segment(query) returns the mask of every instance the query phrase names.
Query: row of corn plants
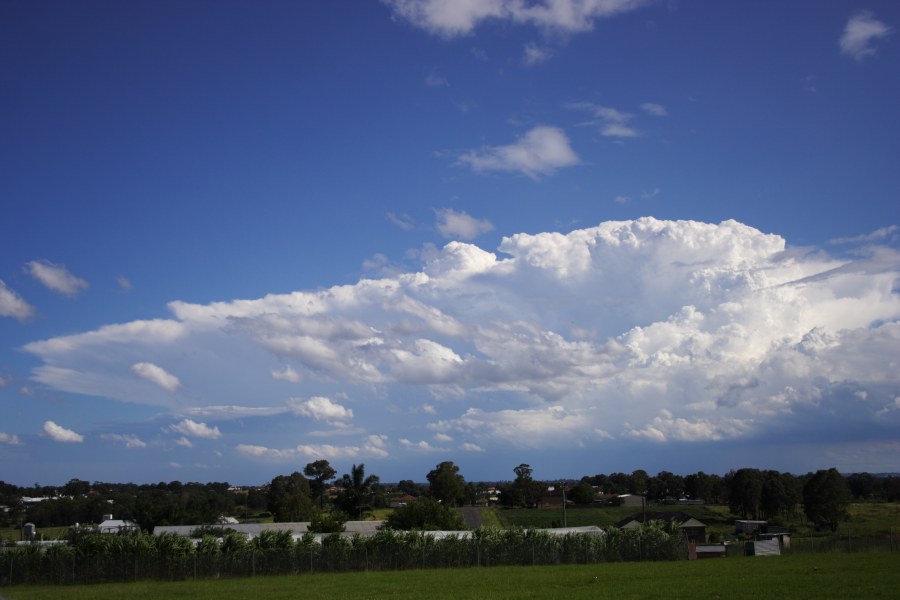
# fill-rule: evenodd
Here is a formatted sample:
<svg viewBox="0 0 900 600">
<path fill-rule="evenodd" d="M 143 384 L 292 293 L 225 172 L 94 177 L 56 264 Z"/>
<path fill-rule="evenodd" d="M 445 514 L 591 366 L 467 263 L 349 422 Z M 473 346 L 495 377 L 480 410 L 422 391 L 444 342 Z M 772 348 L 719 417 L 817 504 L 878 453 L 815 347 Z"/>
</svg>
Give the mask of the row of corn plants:
<svg viewBox="0 0 900 600">
<path fill-rule="evenodd" d="M 649 523 L 638 529 L 628 530 L 611 529 L 604 536 L 575 533 L 556 535 L 540 531 L 516 529 L 503 530 L 484 528 L 475 530 L 467 537 L 452 535 L 438 539 L 424 533 L 385 530 L 368 537 L 331 535 L 318 541 L 310 533 L 295 541 L 289 532 L 266 531 L 252 540 L 233 532 L 221 538 L 207 536 L 197 541 L 173 534 L 84 535 L 70 544 L 44 547 L 37 545 L 0 548 L 0 585 L 96 583 L 117 581 L 201 579 L 320 572 L 517 565 L 543 565 L 645 560 L 673 560 L 685 555 L 681 533 L 660 523 Z"/>
</svg>

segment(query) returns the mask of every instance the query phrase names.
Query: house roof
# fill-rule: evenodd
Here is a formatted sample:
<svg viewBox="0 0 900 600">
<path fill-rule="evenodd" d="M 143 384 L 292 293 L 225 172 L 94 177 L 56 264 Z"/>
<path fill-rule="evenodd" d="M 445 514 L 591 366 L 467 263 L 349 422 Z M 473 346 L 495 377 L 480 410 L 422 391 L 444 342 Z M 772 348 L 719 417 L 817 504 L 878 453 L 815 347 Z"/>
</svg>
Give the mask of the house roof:
<svg viewBox="0 0 900 600">
<path fill-rule="evenodd" d="M 706 527 L 706 524 L 685 513 L 674 511 L 649 511 L 637 513 L 616 523 L 615 526 L 619 528 L 631 528 L 636 527 L 645 522 L 655 521 L 674 522 L 683 528 L 688 527 Z"/>
</svg>

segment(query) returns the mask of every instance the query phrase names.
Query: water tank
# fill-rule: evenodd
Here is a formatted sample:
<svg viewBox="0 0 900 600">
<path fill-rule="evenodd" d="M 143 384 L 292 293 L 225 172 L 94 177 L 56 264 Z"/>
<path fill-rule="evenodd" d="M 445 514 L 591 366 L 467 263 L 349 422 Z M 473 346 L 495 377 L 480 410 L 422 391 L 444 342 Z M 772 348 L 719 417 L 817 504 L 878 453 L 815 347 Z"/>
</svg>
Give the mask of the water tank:
<svg viewBox="0 0 900 600">
<path fill-rule="evenodd" d="M 101 522 L 113 520 L 113 515 L 111 514 L 103 514 L 102 517 Z"/>
<path fill-rule="evenodd" d="M 35 524 L 31 523 L 24 523 L 22 531 L 22 535 L 24 540 L 33 540 L 36 535 L 36 528 Z"/>
</svg>

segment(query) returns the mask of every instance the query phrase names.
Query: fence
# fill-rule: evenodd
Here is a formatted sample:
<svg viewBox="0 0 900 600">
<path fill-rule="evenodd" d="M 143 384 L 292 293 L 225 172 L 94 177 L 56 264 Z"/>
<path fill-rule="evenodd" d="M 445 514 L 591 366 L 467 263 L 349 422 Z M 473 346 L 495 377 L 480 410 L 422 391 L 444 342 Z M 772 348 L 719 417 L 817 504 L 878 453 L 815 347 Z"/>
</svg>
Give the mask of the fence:
<svg viewBox="0 0 900 600">
<path fill-rule="evenodd" d="M 790 551 L 803 553 L 812 552 L 833 552 L 900 551 L 900 528 L 895 528 L 886 534 L 876 534 L 862 535 L 854 534 L 851 528 L 845 532 L 827 536 L 794 536 L 791 541 Z"/>
<path fill-rule="evenodd" d="M 349 571 L 393 570 L 511 565 L 538 565 L 592 563 L 631 560 L 672 560 L 686 556 L 681 532 L 648 526 L 642 530 L 612 531 L 606 535 L 572 533 L 562 536 L 519 530 L 477 530 L 468 538 L 452 536 L 439 539 L 416 533 L 384 531 L 370 537 L 327 537 L 320 545 L 308 537 L 294 543 L 289 536 L 271 536 L 261 544 L 226 538 L 222 540 L 204 539 L 195 548 L 193 543 L 152 543 L 152 536 L 138 535 L 135 543 L 103 545 L 97 542 L 49 547 L 25 546 L 0 549 L 0 585 L 37 584 L 77 584 L 147 580 L 184 580 Z"/>
</svg>

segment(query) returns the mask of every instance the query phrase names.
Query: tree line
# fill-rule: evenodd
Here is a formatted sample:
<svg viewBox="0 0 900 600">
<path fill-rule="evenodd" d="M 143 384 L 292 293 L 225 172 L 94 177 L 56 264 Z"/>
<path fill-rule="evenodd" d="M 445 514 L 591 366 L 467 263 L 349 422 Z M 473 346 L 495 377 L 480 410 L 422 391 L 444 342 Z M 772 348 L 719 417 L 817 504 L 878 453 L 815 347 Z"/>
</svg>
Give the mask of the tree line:
<svg viewBox="0 0 900 600">
<path fill-rule="evenodd" d="M 500 504 L 507 507 L 534 507 L 555 483 L 556 494 L 565 489 L 567 503 L 589 505 L 625 494 L 643 495 L 649 502 L 675 502 L 684 498 L 729 506 L 734 514 L 749 519 L 791 519 L 802 510 L 810 521 L 832 529 L 844 517 L 849 501 L 900 501 L 900 477 L 858 473 L 845 476 L 832 469 L 801 475 L 749 468 L 734 470 L 722 476 L 700 472 L 684 476 L 662 471 L 653 476 L 642 470 L 625 473 L 587 475 L 576 481 L 539 481 L 528 463 L 513 467 L 514 479 L 502 482 L 467 482 L 453 461 L 443 461 L 425 475 L 425 485 L 408 480 L 385 486 L 378 476 L 366 473 L 364 464 L 354 465 L 341 478 L 327 460 L 321 459 L 307 464 L 302 471 L 274 477 L 267 485 L 238 491 L 224 482 L 201 483 L 172 481 L 153 484 L 116 484 L 73 479 L 63 486 L 20 487 L 0 481 L 0 518 L 5 526 L 19 526 L 26 521 L 42 527 L 99 522 L 104 514 L 135 522 L 146 532 L 158 525 L 215 524 L 224 515 L 289 522 L 309 521 L 312 530 L 325 533 L 342 530 L 344 521 L 362 519 L 376 508 L 387 507 L 391 497 L 402 496 L 408 499 L 389 517 L 389 526 L 398 529 L 462 529 L 457 507 L 472 504 L 492 490 Z M 52 499 L 26 505 L 21 502 L 23 496 L 48 497 Z"/>
</svg>

